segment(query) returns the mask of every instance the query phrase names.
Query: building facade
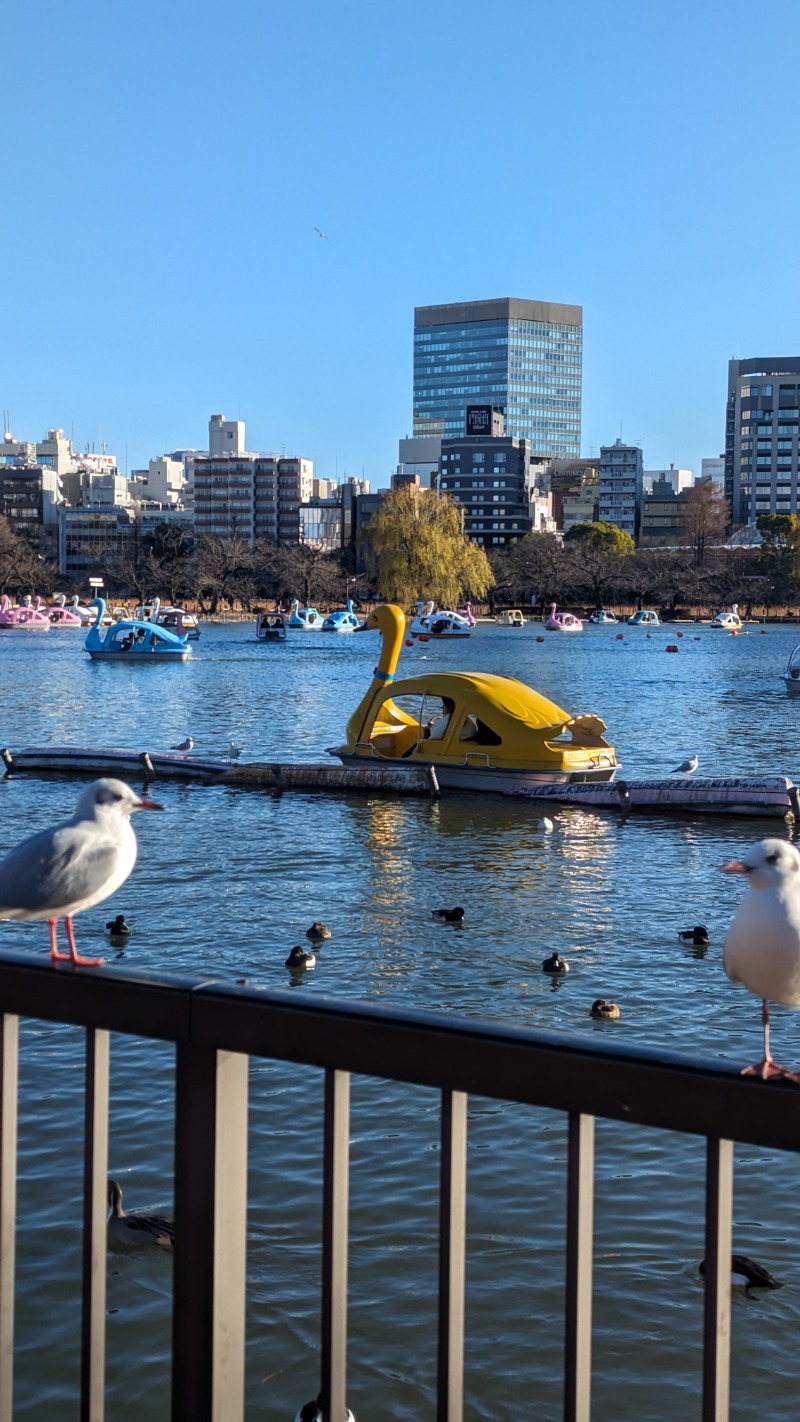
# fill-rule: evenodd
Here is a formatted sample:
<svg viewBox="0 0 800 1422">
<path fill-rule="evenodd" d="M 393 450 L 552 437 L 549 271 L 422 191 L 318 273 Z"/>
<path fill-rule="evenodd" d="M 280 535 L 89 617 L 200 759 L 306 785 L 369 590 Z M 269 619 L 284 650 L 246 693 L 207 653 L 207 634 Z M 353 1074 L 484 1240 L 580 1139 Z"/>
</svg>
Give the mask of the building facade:
<svg viewBox="0 0 800 1422">
<path fill-rule="evenodd" d="M 734 525 L 754 523 L 759 513 L 798 513 L 798 430 L 800 426 L 800 357 L 774 357 L 729 361 L 725 451 L 725 494 L 729 501 Z"/>
<path fill-rule="evenodd" d="M 613 445 L 600 449 L 598 512 L 599 521 L 613 523 L 634 538 L 638 535 L 638 515 L 642 497 L 643 481 L 643 458 L 641 449 L 637 446 L 624 445 L 618 438 Z"/>
<path fill-rule="evenodd" d="M 573 457 L 580 453 L 582 357 L 582 307 L 512 298 L 415 308 L 414 323 L 413 433 L 416 438 L 459 438 L 463 434 L 467 405 L 486 404 L 503 410 L 507 437 L 527 440 L 534 453 L 551 457 Z"/>
<path fill-rule="evenodd" d="M 639 535 L 640 545 L 657 546 L 673 546 L 679 541 L 681 520 L 686 504 L 686 487 L 677 491 L 672 481 L 666 477 L 654 477 L 650 490 L 644 493 L 641 504 Z"/>
<path fill-rule="evenodd" d="M 487 546 L 502 545 L 522 537 L 532 529 L 530 502 L 532 488 L 530 444 L 528 440 L 504 434 L 503 411 L 491 406 L 469 406 L 466 411 L 466 433 L 457 438 L 443 438 L 437 483 L 440 492 L 453 498 L 464 509 L 464 532 L 477 543 Z"/>
</svg>

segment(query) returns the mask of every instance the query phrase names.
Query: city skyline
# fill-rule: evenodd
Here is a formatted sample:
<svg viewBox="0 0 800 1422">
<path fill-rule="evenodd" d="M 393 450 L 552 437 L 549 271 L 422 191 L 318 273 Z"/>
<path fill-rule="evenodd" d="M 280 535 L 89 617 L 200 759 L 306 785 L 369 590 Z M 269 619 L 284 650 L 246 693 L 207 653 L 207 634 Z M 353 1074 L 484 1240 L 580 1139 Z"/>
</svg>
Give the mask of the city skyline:
<svg viewBox="0 0 800 1422">
<path fill-rule="evenodd" d="M 582 455 L 617 439 L 642 446 L 645 468 L 690 467 L 724 450 L 728 360 L 798 352 L 798 300 L 775 257 L 792 226 L 796 202 L 780 135 L 793 133 L 793 85 L 788 63 L 800 30 L 797 8 L 781 0 L 769 11 L 781 58 L 752 65 L 752 10 L 739 2 L 642 6 L 615 0 L 601 10 L 581 0 L 566 15 L 520 0 L 500 4 L 490 26 L 473 0 L 388 11 L 355 2 L 334 14 L 313 0 L 302 0 L 289 12 L 235 0 L 221 24 L 210 6 L 145 7 L 134 16 L 81 0 L 68 13 L 46 0 L 8 17 L 5 112 L 13 138 L 4 165 L 6 202 L 0 245 L 4 278 L 0 403 L 17 438 L 35 439 L 60 426 L 79 448 L 107 446 L 126 473 L 174 447 L 203 447 L 209 409 L 246 420 L 251 448 L 313 458 L 319 477 L 363 477 L 384 488 L 397 461 L 399 439 L 412 434 L 414 307 L 517 296 L 584 308 Z M 722 76 L 747 71 L 749 81 L 735 125 Z M 736 201 L 755 184 L 766 200 L 757 211 Z"/>
</svg>

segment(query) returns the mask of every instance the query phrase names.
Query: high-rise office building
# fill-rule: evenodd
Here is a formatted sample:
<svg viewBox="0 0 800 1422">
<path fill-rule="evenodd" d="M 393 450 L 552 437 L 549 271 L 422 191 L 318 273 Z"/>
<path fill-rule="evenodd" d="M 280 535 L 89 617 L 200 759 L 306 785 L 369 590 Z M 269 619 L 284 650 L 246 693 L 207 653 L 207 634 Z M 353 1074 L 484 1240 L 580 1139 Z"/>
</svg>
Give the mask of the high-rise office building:
<svg viewBox="0 0 800 1422">
<path fill-rule="evenodd" d="M 580 453 L 582 353 L 582 307 L 512 298 L 415 308 L 414 348 L 413 431 L 415 437 L 459 438 L 464 430 L 467 405 L 484 404 L 503 410 L 506 436 L 529 440 L 534 456 L 571 457 Z"/>
<path fill-rule="evenodd" d="M 733 524 L 754 523 L 759 513 L 798 513 L 798 473 L 800 466 L 798 431 L 800 424 L 800 357 L 774 358 L 729 361 L 725 451 L 725 494 L 730 501 Z"/>
</svg>

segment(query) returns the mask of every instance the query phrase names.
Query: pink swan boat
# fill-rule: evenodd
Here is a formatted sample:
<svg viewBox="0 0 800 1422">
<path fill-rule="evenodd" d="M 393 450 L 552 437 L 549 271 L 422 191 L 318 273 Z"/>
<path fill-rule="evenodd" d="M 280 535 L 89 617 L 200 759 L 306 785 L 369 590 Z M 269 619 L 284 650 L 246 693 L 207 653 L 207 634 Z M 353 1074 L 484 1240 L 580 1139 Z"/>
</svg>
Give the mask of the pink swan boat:
<svg viewBox="0 0 800 1422">
<path fill-rule="evenodd" d="M 51 626 L 66 628 L 75 628 L 80 629 L 83 625 L 80 615 L 75 611 L 65 606 L 66 596 L 62 593 L 57 596 L 53 604 L 46 610 Z"/>
<path fill-rule="evenodd" d="M 9 599 L 7 595 L 3 594 L 0 600 L 0 628 L 5 629 L 10 629 L 16 625 L 18 609 L 12 607 Z"/>
<path fill-rule="evenodd" d="M 15 626 L 16 630 L 49 630 L 51 625 L 47 609 L 43 609 L 42 600 L 38 595 L 31 603 L 31 599 L 28 595 L 16 610 L 17 614 L 17 620 Z"/>
<path fill-rule="evenodd" d="M 559 632 L 583 632 L 583 624 L 582 620 L 567 612 L 557 612 L 557 606 L 555 602 L 550 606 L 550 614 L 544 625 L 547 630 Z"/>
<path fill-rule="evenodd" d="M 463 607 L 457 609 L 458 615 L 466 620 L 471 628 L 476 625 L 476 620 L 471 602 L 467 601 Z"/>
</svg>

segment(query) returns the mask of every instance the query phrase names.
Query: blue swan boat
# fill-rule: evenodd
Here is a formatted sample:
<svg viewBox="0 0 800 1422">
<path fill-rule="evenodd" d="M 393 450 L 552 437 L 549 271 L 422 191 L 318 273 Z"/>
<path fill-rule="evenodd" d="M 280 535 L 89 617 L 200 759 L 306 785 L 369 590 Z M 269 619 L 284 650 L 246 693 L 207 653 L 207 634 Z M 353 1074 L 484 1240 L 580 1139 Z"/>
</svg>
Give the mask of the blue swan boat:
<svg viewBox="0 0 800 1422">
<path fill-rule="evenodd" d="M 348 598 L 346 609 L 338 609 L 328 615 L 323 622 L 321 630 L 337 632 L 353 632 L 361 626 L 359 620 L 354 611 L 353 600 Z"/>
<path fill-rule="evenodd" d="M 288 627 L 309 630 L 321 630 L 324 620 L 316 607 L 306 606 L 302 612 L 299 609 L 299 600 L 295 599 L 292 603 L 292 611 L 288 621 Z"/>
<path fill-rule="evenodd" d="M 185 661 L 191 656 L 186 636 L 178 636 L 158 625 L 147 620 L 123 619 L 101 631 L 107 605 L 103 599 L 97 598 L 88 605 L 97 609 L 96 619 L 85 640 L 85 649 L 93 660 L 124 661 L 142 665 L 151 665 L 157 662 Z"/>
</svg>

